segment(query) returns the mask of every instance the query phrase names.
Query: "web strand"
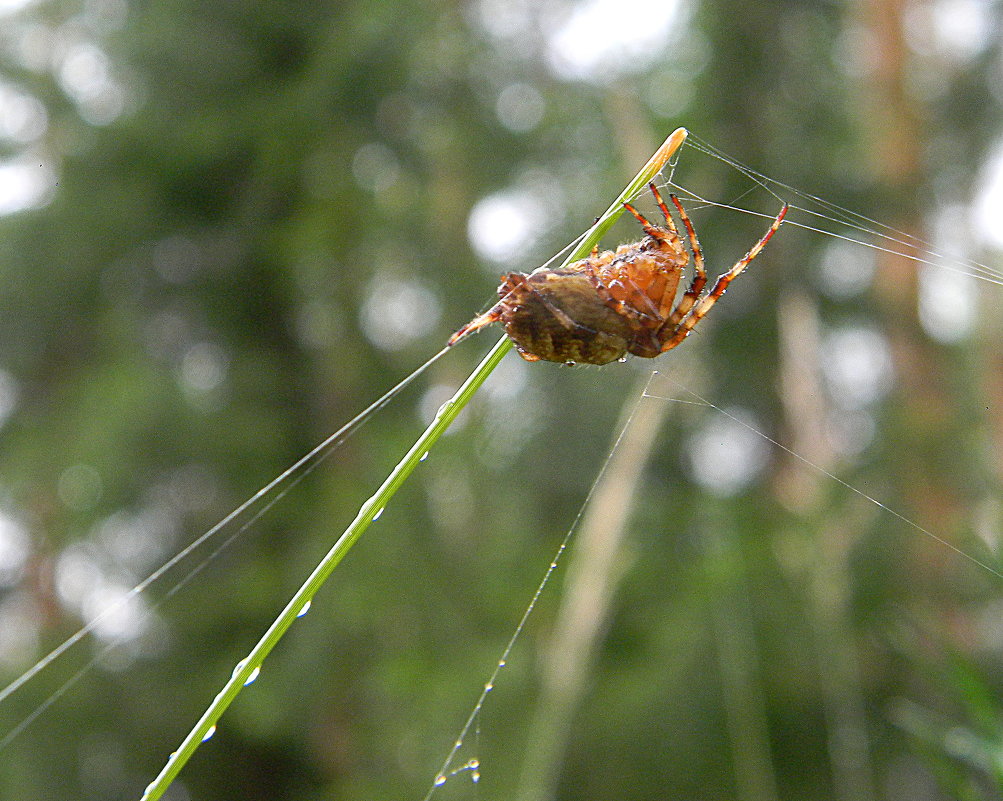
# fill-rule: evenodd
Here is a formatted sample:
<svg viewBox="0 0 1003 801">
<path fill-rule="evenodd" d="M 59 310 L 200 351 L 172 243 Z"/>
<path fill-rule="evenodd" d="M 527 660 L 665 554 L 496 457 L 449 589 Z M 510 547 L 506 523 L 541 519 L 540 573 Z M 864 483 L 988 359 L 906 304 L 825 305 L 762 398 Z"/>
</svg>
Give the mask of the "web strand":
<svg viewBox="0 0 1003 801">
<path fill-rule="evenodd" d="M 283 484 L 299 474 L 298 478 L 242 526 L 236 533 L 192 570 L 166 597 L 170 597 L 193 578 L 228 545 L 257 520 L 360 426 L 446 353 L 448 349 L 444 348 L 287 468 L 196 539 L 168 560 L 114 603 L 106 608 L 0 691 L 0 704 L 96 628 L 103 621 L 138 596 L 244 513 L 264 499 Z M 0 748 L 7 744 L 8 737 L 0 741 Z M 78 674 L 69 681 L 74 684 L 79 678 Z M 48 698 L 42 706 L 48 706 Z"/>
<path fill-rule="evenodd" d="M 773 446 L 783 451 L 800 462 L 852 492 L 921 533 L 996 577 L 1003 580 L 1003 573 L 909 518 L 872 496 L 864 492 L 838 476 L 786 446 L 751 424 L 732 414 L 675 380 L 663 374 L 655 373 L 695 399 L 695 402 L 713 409 L 735 423 L 750 431 Z M 668 401 L 685 402 L 678 399 L 660 395 L 648 394 L 646 389 L 646 397 L 657 398 Z"/>
<path fill-rule="evenodd" d="M 634 419 L 641 404 L 648 395 L 650 384 L 657 373 L 653 373 L 639 396 L 606 456 L 583 501 L 560 543 L 553 557 L 514 630 L 492 672 L 445 760 L 423 800 L 430 801 L 437 790 L 451 777 L 461 772 L 465 768 L 454 769 L 453 764 L 471 729 L 477 722 L 488 695 L 495 685 L 499 676 L 533 612 L 574 535 L 592 498 L 600 484 L 612 459 Z"/>
<path fill-rule="evenodd" d="M 791 202 L 791 209 L 824 221 L 844 226 L 860 233 L 885 242 L 884 246 L 793 220 L 788 217 L 786 224 L 865 246 L 880 251 L 900 256 L 916 262 L 942 268 L 995 284 L 1003 284 L 1003 273 L 975 260 L 953 256 L 938 250 L 928 241 L 764 175 L 741 163 L 691 133 L 684 145 L 721 161 L 738 171 L 779 202 L 789 202 L 791 197 L 799 198 L 808 205 Z M 673 183 L 670 176 L 668 183 L 693 199 L 711 206 L 731 209 L 759 216 L 771 216 L 737 207 L 733 204 L 711 201 Z M 809 207 L 813 204 L 822 211 Z"/>
</svg>

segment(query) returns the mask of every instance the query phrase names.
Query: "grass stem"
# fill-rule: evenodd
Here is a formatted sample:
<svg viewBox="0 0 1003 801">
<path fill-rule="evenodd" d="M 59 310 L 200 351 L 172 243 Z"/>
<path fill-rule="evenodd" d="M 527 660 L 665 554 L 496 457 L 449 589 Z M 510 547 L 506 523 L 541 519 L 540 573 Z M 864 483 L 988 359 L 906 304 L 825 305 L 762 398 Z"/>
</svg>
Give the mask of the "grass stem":
<svg viewBox="0 0 1003 801">
<path fill-rule="evenodd" d="M 245 659 L 240 661 L 223 687 L 144 793 L 141 801 L 155 801 L 160 798 L 201 743 L 213 735 L 218 720 L 241 690 L 256 677 L 265 658 L 297 618 L 303 614 L 316 593 L 351 548 L 388 503 L 400 487 L 481 386 L 512 346 L 508 337 L 502 337 L 452 397 L 439 410 L 434 420 L 391 472 L 381 486 L 361 507 L 356 517 L 283 609 Z M 631 200 L 655 177 L 683 143 L 688 132 L 680 127 L 668 137 L 612 205 L 597 221 L 565 261 L 565 265 L 584 257 L 611 227 L 623 209 L 623 203 Z"/>
</svg>

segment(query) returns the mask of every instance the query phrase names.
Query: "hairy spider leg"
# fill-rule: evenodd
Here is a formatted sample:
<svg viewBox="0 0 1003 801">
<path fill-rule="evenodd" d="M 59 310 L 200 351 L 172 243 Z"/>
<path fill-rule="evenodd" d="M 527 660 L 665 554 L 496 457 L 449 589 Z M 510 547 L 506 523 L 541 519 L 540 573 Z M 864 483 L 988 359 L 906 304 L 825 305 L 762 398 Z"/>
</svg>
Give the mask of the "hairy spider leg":
<svg viewBox="0 0 1003 801">
<path fill-rule="evenodd" d="M 676 290 L 678 286 L 682 268 L 685 264 L 685 259 L 683 264 L 680 268 L 680 275 L 675 278 L 670 293 L 668 275 L 663 271 L 659 271 L 645 290 L 657 306 L 657 313 L 663 325 L 665 320 L 670 317 L 675 301 Z M 676 242 L 669 245 L 673 248 L 678 248 L 685 256 L 681 237 L 672 217 L 654 182 L 649 182 L 648 186 L 666 222 L 667 227 L 676 237 Z"/>
<path fill-rule="evenodd" d="M 452 335 L 447 342 L 447 347 L 451 347 L 468 335 L 473 333 L 499 320 L 501 315 L 502 307 L 502 301 L 499 301 L 487 311 L 479 315 L 463 326 Z"/>
<path fill-rule="evenodd" d="M 483 328 L 500 320 L 506 303 L 514 292 L 517 286 L 526 282 L 526 275 L 519 273 L 512 273 L 502 277 L 507 281 L 511 282 L 513 286 L 506 295 L 499 299 L 491 308 L 479 315 L 456 331 L 447 342 L 447 348 L 452 346 L 468 335 L 476 332 Z M 516 278 L 522 279 L 517 282 L 512 279 Z"/>
<path fill-rule="evenodd" d="M 668 224 L 668 229 L 655 226 L 634 207 L 630 203 L 624 202 L 623 207 L 632 214 L 642 226 L 644 233 L 659 241 L 667 243 L 684 254 L 686 253 L 684 247 L 675 225 L 671 218 L 667 216 Z"/>
<path fill-rule="evenodd" d="M 670 331 L 675 328 L 691 309 L 705 287 L 707 279 L 702 251 L 696 232 L 684 208 L 678 198 L 673 193 L 670 197 L 679 214 L 685 228 L 690 247 L 693 254 L 694 274 L 690 284 L 677 306 L 670 314 L 662 315 L 667 318 L 662 331 Z M 660 204 L 664 210 L 664 205 L 659 197 Z"/>
<path fill-rule="evenodd" d="M 669 248 L 672 253 L 681 256 L 682 262 L 677 269 L 681 272 L 689 258 L 672 218 L 665 210 L 667 228 L 655 227 L 648 219 L 629 203 L 624 202 L 624 207 L 638 220 L 646 234 Z M 666 300 L 668 282 L 668 278 L 665 272 L 659 271 L 644 290 L 631 283 L 643 296 L 652 313 L 648 314 L 641 312 L 642 317 L 656 320 L 661 324 L 674 300 L 674 291 Z M 654 184 L 648 184 L 657 200 L 661 201 Z M 664 210 L 664 203 L 659 204 Z"/>
<path fill-rule="evenodd" d="M 645 291 L 639 288 L 635 282 L 628 277 L 620 276 L 606 284 L 594 271 L 589 271 L 587 276 L 603 302 L 622 315 L 633 317 L 652 322 L 653 333 L 660 327 L 661 319 L 656 305 Z M 626 296 L 622 298 L 617 298 L 614 289 Z"/>
<path fill-rule="evenodd" d="M 742 272 L 745 268 L 760 252 L 780 226 L 788 210 L 786 202 L 783 207 L 761 239 L 727 272 L 719 276 L 709 293 L 694 307 L 690 313 L 676 328 L 666 340 L 662 346 L 662 353 L 680 344 L 694 327 L 725 292 L 730 282 Z"/>
</svg>

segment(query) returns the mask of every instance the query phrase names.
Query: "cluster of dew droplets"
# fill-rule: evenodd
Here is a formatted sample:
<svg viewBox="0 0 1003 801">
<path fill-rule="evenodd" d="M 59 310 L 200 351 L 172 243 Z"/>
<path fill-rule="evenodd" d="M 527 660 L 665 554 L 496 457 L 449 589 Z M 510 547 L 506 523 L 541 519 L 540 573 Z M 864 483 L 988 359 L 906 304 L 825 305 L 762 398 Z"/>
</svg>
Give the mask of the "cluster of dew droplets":
<svg viewBox="0 0 1003 801">
<path fill-rule="evenodd" d="M 458 767 L 448 770 L 453 759 L 464 743 L 464 737 L 477 718 L 489 692 L 494 689 L 494 682 L 500 670 L 506 666 L 506 661 L 503 657 L 498 663 L 490 679 L 485 683 L 484 688 L 459 738 L 455 741 L 445 764 L 433 781 L 431 789 L 426 797 L 426 801 L 434 794 L 435 790 L 443 785 L 451 778 L 463 773 L 469 773 L 472 783 L 478 783 L 481 777 L 479 758 L 473 757 Z"/>
<path fill-rule="evenodd" d="M 445 784 L 451 778 L 463 773 L 469 773 L 471 780 L 475 784 L 479 782 L 481 776 L 479 770 L 479 760 L 476 758 L 472 758 L 462 765 L 452 770 L 447 774 L 439 774 L 434 781 L 434 786 L 439 787 Z M 457 745 L 461 744 L 459 740 Z"/>
</svg>

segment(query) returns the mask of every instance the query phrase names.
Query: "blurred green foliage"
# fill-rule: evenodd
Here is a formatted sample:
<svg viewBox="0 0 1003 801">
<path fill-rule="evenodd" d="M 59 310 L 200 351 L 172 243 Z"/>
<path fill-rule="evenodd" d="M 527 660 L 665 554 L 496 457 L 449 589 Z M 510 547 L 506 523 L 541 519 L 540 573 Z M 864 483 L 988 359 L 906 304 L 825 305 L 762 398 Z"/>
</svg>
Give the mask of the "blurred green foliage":
<svg viewBox="0 0 1003 801">
<path fill-rule="evenodd" d="M 677 124 L 763 173 L 935 242 L 951 225 L 943 210 L 966 202 L 1000 124 L 999 102 L 987 93 L 999 47 L 945 53 L 922 27 L 945 3 L 890 4 L 691 2 L 617 40 L 618 28 L 574 17 L 597 4 L 474 0 L 464 3 L 211 3 L 39 2 L 5 11 L 1 78 L 44 104 L 44 132 L 7 137 L 4 152 L 23 169 L 38 160 L 44 202 L 0 218 L 0 557 L 0 661 L 6 684 L 440 348 L 450 333 L 489 303 L 500 271 L 533 269 L 587 227 Z M 986 282 L 974 328 L 952 345 L 935 342 L 916 321 L 917 270 L 884 263 L 849 294 L 826 292 L 822 270 L 833 240 L 786 225 L 695 337 L 660 361 L 575 370 L 510 361 L 367 535 L 183 773 L 172 799 L 381 799 L 422 797 L 609 451 L 622 405 L 632 404 L 652 368 L 669 373 L 930 531 L 999 570 L 999 297 Z M 763 451 L 748 478 L 724 489 L 700 478 L 701 455 L 727 434 L 713 409 L 673 404 L 639 488 L 617 593 L 559 764 L 556 791 L 561 799 L 885 799 L 998 797 L 1003 642 L 998 621 L 1003 581 L 780 451 Z M 178 589 L 173 589 L 200 560 L 187 561 L 0 705 L 1 738 L 70 680 L 74 683 L 0 751 L 0 798 L 135 799 L 288 597 L 492 339 L 484 333 L 459 346 Z M 480 759 L 480 788 L 461 775 L 438 790 L 441 799 L 515 796 L 547 638 L 562 595 L 556 580 L 513 654 L 460 759 Z M 824 347 L 833 331 L 875 331 L 890 355 L 889 386 L 852 408 L 800 371 L 783 348 L 810 335 L 813 323 Z M 686 147 L 674 179 L 701 196 L 775 215 L 778 204 L 733 167 Z M 692 212 L 712 269 L 727 268 L 763 231 L 761 218 L 699 206 Z M 827 423 L 864 442 L 843 452 L 812 439 Z M 241 520 L 211 541 L 204 556 L 242 528 Z M 850 267 L 876 258 L 857 245 Z"/>
</svg>

